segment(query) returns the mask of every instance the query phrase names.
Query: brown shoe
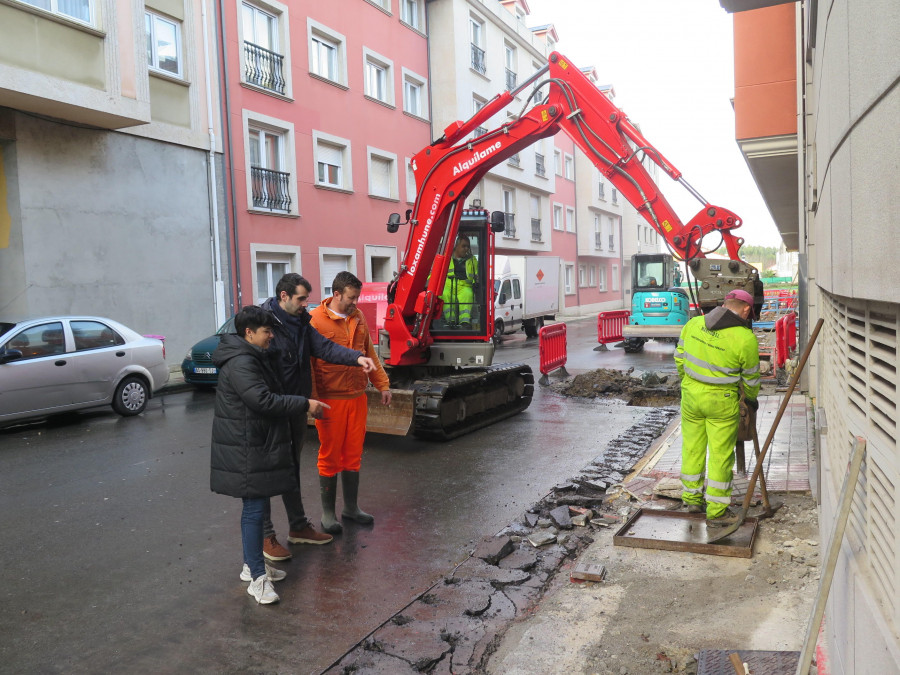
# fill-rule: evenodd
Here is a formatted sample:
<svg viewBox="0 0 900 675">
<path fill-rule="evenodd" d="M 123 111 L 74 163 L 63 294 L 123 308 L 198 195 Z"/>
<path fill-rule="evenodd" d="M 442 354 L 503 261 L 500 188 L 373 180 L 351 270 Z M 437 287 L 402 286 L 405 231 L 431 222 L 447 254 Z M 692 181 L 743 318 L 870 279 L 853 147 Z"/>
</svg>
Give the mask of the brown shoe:
<svg viewBox="0 0 900 675">
<path fill-rule="evenodd" d="M 313 527 L 309 525 L 303 529 L 298 531 L 290 531 L 288 538 L 289 543 L 294 544 L 309 544 L 320 545 L 329 543 L 333 541 L 333 537 L 329 534 L 317 532 Z"/>
<path fill-rule="evenodd" d="M 272 535 L 264 539 L 263 546 L 263 554 L 266 559 L 273 561 L 282 561 L 292 558 L 292 553 L 278 542 L 275 535 Z"/>
<path fill-rule="evenodd" d="M 715 528 L 731 526 L 736 524 L 740 521 L 741 517 L 740 515 L 735 513 L 730 509 L 726 509 L 726 511 L 720 516 L 714 519 L 710 519 L 707 517 L 706 523 L 708 528 L 709 527 Z"/>
</svg>

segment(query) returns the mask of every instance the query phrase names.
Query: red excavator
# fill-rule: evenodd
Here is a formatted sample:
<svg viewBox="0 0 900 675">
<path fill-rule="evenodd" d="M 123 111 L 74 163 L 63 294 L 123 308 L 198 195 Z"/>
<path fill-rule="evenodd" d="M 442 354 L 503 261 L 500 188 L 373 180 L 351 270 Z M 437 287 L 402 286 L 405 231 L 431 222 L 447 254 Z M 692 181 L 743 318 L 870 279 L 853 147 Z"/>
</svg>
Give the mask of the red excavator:
<svg viewBox="0 0 900 675">
<path fill-rule="evenodd" d="M 382 422 L 370 422 L 370 429 L 405 434 L 411 425 L 416 436 L 449 439 L 520 412 L 529 405 L 533 391 L 533 374 L 526 364 L 493 364 L 493 234 L 507 228 L 503 213 L 464 208 L 466 197 L 490 169 L 538 140 L 564 131 L 604 175 L 664 239 L 673 256 L 686 262 L 693 278 L 689 286 L 692 304 L 702 311 L 720 304 L 727 292 L 739 288 L 749 291 L 761 307 L 763 294 L 757 270 L 738 258 L 743 240 L 732 233 L 742 222 L 731 210 L 708 203 L 626 117 L 581 71 L 558 52 L 552 52 L 546 65 L 516 89 L 499 94 L 468 120 L 451 123 L 440 138 L 414 156 L 412 162 L 417 188 L 416 202 L 403 223 L 400 214 L 391 214 L 387 228 L 393 234 L 405 223 L 410 226 L 403 262 L 388 289 L 388 304 L 379 338 L 379 352 L 388 369 L 397 402 L 392 411 L 370 409 Z M 700 201 L 702 208 L 687 224 L 678 217 L 641 161 L 647 157 Z M 514 102 L 520 92 L 526 98 L 521 113 L 510 122 L 473 138 L 471 134 L 482 124 Z M 707 252 L 724 245 L 731 260 L 708 260 L 701 243 L 712 232 L 722 237 Z"/>
</svg>

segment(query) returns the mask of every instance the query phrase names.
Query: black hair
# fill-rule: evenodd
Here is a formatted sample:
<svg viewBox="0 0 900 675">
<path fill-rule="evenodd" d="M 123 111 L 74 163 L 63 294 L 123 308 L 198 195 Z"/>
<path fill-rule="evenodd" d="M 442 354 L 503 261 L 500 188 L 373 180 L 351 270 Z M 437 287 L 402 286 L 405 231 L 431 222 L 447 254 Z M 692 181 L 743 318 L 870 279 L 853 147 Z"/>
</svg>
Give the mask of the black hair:
<svg viewBox="0 0 900 675">
<path fill-rule="evenodd" d="M 283 275 L 276 286 L 275 293 L 276 301 L 281 299 L 281 292 L 286 292 L 289 298 L 297 294 L 297 286 L 301 285 L 306 289 L 308 293 L 312 291 L 312 287 L 309 281 L 297 273 L 288 273 Z"/>
<path fill-rule="evenodd" d="M 236 332 L 241 338 L 245 338 L 247 328 L 254 332 L 261 327 L 266 326 L 272 328 L 276 325 L 273 315 L 268 311 L 254 305 L 249 305 L 242 308 L 235 316 L 234 321 Z"/>
<path fill-rule="evenodd" d="M 344 291 L 348 286 L 361 291 L 362 286 L 362 282 L 354 275 L 348 271 L 343 271 L 338 273 L 334 279 L 331 287 L 333 292 L 338 292 L 343 295 Z"/>
</svg>

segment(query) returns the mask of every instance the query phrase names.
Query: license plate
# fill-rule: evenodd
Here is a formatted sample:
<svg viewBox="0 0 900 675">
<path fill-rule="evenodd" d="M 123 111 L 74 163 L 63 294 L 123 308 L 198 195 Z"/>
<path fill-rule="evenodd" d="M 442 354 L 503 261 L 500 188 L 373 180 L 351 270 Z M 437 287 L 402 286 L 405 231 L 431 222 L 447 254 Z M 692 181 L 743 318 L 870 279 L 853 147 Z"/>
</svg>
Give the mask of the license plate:
<svg viewBox="0 0 900 675">
<path fill-rule="evenodd" d="M 217 368 L 205 367 L 196 367 L 192 370 L 196 374 L 217 374 Z"/>
</svg>

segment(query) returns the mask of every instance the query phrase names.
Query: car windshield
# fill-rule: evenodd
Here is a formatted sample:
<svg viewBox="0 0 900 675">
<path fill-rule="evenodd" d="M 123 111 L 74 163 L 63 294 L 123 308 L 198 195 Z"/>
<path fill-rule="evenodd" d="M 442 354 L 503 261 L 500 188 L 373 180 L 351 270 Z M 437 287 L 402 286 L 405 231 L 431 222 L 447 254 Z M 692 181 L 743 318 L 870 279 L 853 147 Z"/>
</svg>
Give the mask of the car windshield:
<svg viewBox="0 0 900 675">
<path fill-rule="evenodd" d="M 234 317 L 232 317 L 224 324 L 217 330 L 216 334 L 219 335 L 231 333 L 236 333 L 234 322 Z"/>
</svg>

